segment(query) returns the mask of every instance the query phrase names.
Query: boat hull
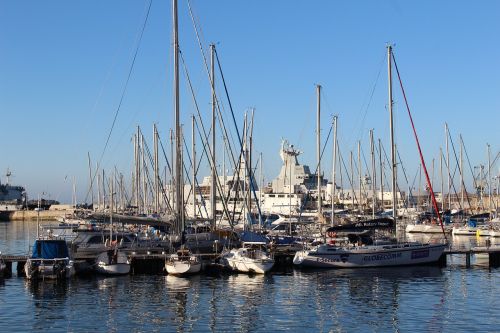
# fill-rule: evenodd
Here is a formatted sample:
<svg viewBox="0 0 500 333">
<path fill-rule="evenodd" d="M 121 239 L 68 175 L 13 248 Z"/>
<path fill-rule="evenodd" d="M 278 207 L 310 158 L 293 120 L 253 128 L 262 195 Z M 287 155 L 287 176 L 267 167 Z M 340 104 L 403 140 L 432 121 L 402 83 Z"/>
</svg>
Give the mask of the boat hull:
<svg viewBox="0 0 500 333">
<path fill-rule="evenodd" d="M 197 261 L 183 261 L 173 260 L 171 261 L 167 261 L 165 264 L 165 268 L 168 274 L 177 275 L 182 275 L 195 274 L 200 272 L 201 270 L 201 262 Z"/>
<path fill-rule="evenodd" d="M 126 275 L 130 273 L 130 264 L 126 263 L 110 264 L 98 263 L 96 270 L 98 273 L 106 275 Z"/>
<path fill-rule="evenodd" d="M 130 270 L 130 263 L 127 258 L 126 254 L 117 249 L 112 249 L 102 252 L 97 258 L 96 272 L 106 275 L 124 275 L 129 274 Z"/>
<path fill-rule="evenodd" d="M 427 244 L 415 245 L 401 246 L 369 246 L 350 249 L 338 248 L 326 246 L 320 247 L 316 250 L 302 251 L 297 252 L 292 263 L 299 266 L 306 267 L 331 268 L 347 268 L 370 267 L 400 266 L 426 264 L 437 262 L 440 258 L 446 246 L 445 244 L 439 244 L 433 245 Z"/>
<path fill-rule="evenodd" d="M 274 260 L 269 259 L 267 260 L 257 260 L 238 258 L 240 259 L 227 259 L 227 266 L 236 271 L 245 273 L 249 273 L 264 274 L 270 270 L 271 270 L 274 265 Z"/>
<path fill-rule="evenodd" d="M 33 259 L 29 258 L 25 265 L 25 270 L 26 278 L 30 280 L 40 279 L 45 280 L 45 279 L 50 280 L 66 279 L 71 277 L 75 274 L 75 270 L 72 261 L 67 258 L 55 259 Z"/>
</svg>

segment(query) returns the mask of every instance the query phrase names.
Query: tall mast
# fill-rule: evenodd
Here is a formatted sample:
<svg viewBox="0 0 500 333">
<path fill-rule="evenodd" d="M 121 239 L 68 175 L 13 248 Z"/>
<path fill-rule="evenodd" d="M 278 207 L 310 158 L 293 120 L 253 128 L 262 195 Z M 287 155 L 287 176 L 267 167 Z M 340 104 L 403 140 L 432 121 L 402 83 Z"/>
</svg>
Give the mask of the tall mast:
<svg viewBox="0 0 500 333">
<path fill-rule="evenodd" d="M 358 139 L 358 149 L 357 147 L 358 155 L 358 170 L 359 190 L 359 200 L 358 204 L 360 213 L 363 209 L 362 190 L 362 175 L 361 156 L 361 143 Z"/>
<path fill-rule="evenodd" d="M 350 167 L 351 175 L 350 180 L 351 178 L 352 197 L 352 210 L 354 210 L 355 202 L 355 196 L 354 179 L 353 160 L 353 153 L 351 149 L 350 154 Z"/>
<path fill-rule="evenodd" d="M 382 211 L 384 208 L 384 176 L 382 154 L 382 149 L 381 140 L 379 137 L 378 141 L 379 149 L 379 153 L 380 181 L 380 189 L 381 195 Z"/>
<path fill-rule="evenodd" d="M 491 215 L 492 207 L 492 187 L 491 168 L 491 157 L 490 146 L 491 145 L 487 144 L 488 163 L 488 187 L 489 191 L 488 195 L 489 199 L 489 212 Z"/>
<path fill-rule="evenodd" d="M 317 159 L 318 163 L 317 170 L 317 182 L 318 200 L 317 204 L 318 214 L 322 214 L 322 205 L 321 184 L 321 134 L 320 124 L 321 102 L 321 98 L 320 100 L 321 92 L 321 85 L 317 85 Z"/>
<path fill-rule="evenodd" d="M 253 135 L 254 117 L 254 113 L 255 109 L 252 108 L 250 123 L 249 132 L 249 142 L 248 151 L 247 162 L 249 163 L 244 166 L 248 167 L 246 166 L 248 165 L 249 172 L 248 177 L 248 189 L 247 193 L 248 201 L 248 212 L 251 213 L 252 205 L 252 200 L 253 178 L 252 160 L 253 140 Z"/>
<path fill-rule="evenodd" d="M 372 185 L 372 218 L 375 218 L 376 202 L 376 177 L 375 156 L 375 151 L 373 135 L 373 129 L 371 129 L 370 132 L 370 143 L 371 153 L 372 173 L 372 177 L 371 181 Z"/>
<path fill-rule="evenodd" d="M 192 192 L 193 218 L 197 219 L 196 218 L 196 156 L 195 129 L 195 117 L 196 116 L 192 115 L 192 169 Z"/>
<path fill-rule="evenodd" d="M 387 45 L 388 59 L 388 99 L 390 118 L 390 131 L 391 149 L 391 153 L 392 185 L 392 201 L 393 217 L 396 221 L 397 213 L 397 204 L 396 181 L 397 169 L 395 149 L 394 136 L 393 110 L 392 84 L 392 67 L 391 63 L 392 53 L 392 45 Z"/>
<path fill-rule="evenodd" d="M 114 180 L 112 177 L 110 180 L 110 238 L 109 243 L 111 246 L 113 239 L 113 212 L 114 206 L 113 208 L 114 194 L 114 189 L 113 184 Z"/>
<path fill-rule="evenodd" d="M 179 85 L 179 50 L 178 29 L 177 0 L 172 0 L 173 28 L 174 57 L 174 111 L 175 133 L 175 143 L 176 147 L 175 152 L 175 206 L 176 226 L 179 233 L 182 232 L 184 221 L 182 195 L 182 185 L 180 181 L 182 174 L 182 169 L 181 152 L 182 148 L 181 141 L 180 116 Z"/>
<path fill-rule="evenodd" d="M 215 45 L 211 43 L 210 47 L 211 51 L 211 81 L 212 103 L 212 115 L 211 119 L 212 137 L 211 136 L 212 142 L 211 144 L 212 148 L 212 153 L 211 160 L 212 158 L 211 181 L 211 205 L 212 223 L 212 227 L 215 228 L 216 222 L 216 157 L 215 153 L 216 149 L 215 144 L 216 146 L 216 106 L 215 83 L 215 72 L 214 67 L 215 61 L 214 57 L 215 51 Z"/>
<path fill-rule="evenodd" d="M 448 178 L 448 184 L 447 182 L 448 188 L 447 194 L 448 198 L 448 209 L 451 209 L 451 183 L 450 161 L 449 148 L 449 143 L 448 126 L 446 122 L 445 124 L 446 144 L 446 149 L 447 159 L 446 164 L 447 162 Z"/>
<path fill-rule="evenodd" d="M 140 148 L 141 153 L 142 175 L 141 174 L 142 182 L 142 189 L 143 193 L 142 196 L 142 213 L 147 213 L 148 211 L 148 195 L 147 188 L 148 190 L 147 181 L 146 171 L 145 150 L 145 146 L 144 137 L 142 133 L 141 134 L 141 150 Z"/>
<path fill-rule="evenodd" d="M 333 116 L 333 128 L 334 132 L 333 143 L 333 148 L 332 169 L 332 183 L 331 204 L 331 226 L 335 225 L 334 224 L 335 208 L 335 202 L 336 180 L 336 170 L 337 148 L 337 116 Z"/>
<path fill-rule="evenodd" d="M 101 195 L 100 182 L 101 184 L 100 178 L 100 174 L 98 169 L 98 165 L 96 162 L 96 166 L 97 182 L 97 193 L 98 199 L 97 197 L 98 202 L 97 205 L 97 209 L 100 209 L 101 203 Z"/>
<path fill-rule="evenodd" d="M 444 185 L 443 166 L 443 154 L 441 146 L 440 149 L 440 168 L 441 186 L 441 195 L 442 209 L 444 212 L 445 208 L 445 202 L 444 189 Z"/>
<path fill-rule="evenodd" d="M 460 200 L 461 202 L 461 209 L 465 210 L 464 203 L 464 188 L 463 169 L 463 143 L 461 140 L 460 145 L 460 170 L 461 184 L 460 188 L 461 196 Z"/>
<path fill-rule="evenodd" d="M 160 206 L 160 196 L 159 175 L 159 167 L 158 146 L 158 131 L 155 123 L 153 128 L 154 130 L 154 187 L 155 185 L 154 194 L 154 205 L 155 213 L 159 214 Z"/>
<path fill-rule="evenodd" d="M 262 193 L 264 186 L 263 167 L 263 155 L 261 151 L 260 156 L 260 170 L 259 175 L 260 173 L 261 184 L 259 190 L 259 205 L 261 204 L 262 200 Z M 262 227 L 262 214 L 259 214 L 259 222 L 260 230 Z"/>
<path fill-rule="evenodd" d="M 94 201 L 93 185 L 92 172 L 91 161 L 90 157 L 90 153 L 88 151 L 88 161 L 89 173 L 89 177 L 90 183 L 89 190 L 91 194 L 91 201 L 93 207 Z"/>
</svg>

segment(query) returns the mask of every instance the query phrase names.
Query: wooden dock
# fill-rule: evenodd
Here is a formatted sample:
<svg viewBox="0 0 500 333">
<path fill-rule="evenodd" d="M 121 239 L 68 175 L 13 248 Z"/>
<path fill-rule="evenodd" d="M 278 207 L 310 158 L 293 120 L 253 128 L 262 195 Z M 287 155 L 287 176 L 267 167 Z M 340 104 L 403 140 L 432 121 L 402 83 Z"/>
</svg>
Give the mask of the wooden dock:
<svg viewBox="0 0 500 333">
<path fill-rule="evenodd" d="M 132 274 L 165 274 L 164 264 L 168 254 L 163 251 L 156 253 L 147 252 L 143 253 L 129 252 L 128 256 L 131 263 L 131 270 Z M 490 268 L 496 268 L 500 267 L 500 246 L 493 247 L 477 247 L 470 249 L 445 249 L 438 263 L 439 266 L 443 267 L 447 266 L 448 257 L 452 255 L 459 255 L 465 257 L 465 264 L 466 268 L 471 268 L 471 257 L 474 255 L 487 255 L 489 260 L 488 264 Z M 28 258 L 28 255 L 1 255 L 7 267 L 7 277 L 12 276 L 13 263 L 17 264 L 16 268 L 17 276 L 24 276 L 24 266 Z M 276 265 L 281 267 L 293 265 L 293 259 L 295 252 L 290 249 L 281 249 L 273 253 Z M 74 260 L 76 264 L 87 263 L 90 268 L 95 262 L 95 256 L 77 256 Z M 200 254 L 203 261 L 207 264 L 214 263 L 217 258 L 221 254 L 206 253 L 208 254 Z"/>
</svg>

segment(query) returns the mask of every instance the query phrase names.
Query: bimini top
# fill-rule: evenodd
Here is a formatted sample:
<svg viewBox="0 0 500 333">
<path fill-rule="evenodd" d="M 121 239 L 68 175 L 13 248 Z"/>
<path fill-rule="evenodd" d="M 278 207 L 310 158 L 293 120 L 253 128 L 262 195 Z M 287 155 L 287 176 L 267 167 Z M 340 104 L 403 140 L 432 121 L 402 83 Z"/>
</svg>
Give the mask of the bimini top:
<svg viewBox="0 0 500 333">
<path fill-rule="evenodd" d="M 380 218 L 363 221 L 360 221 L 352 223 L 339 225 L 328 228 L 326 232 L 347 231 L 357 231 L 371 229 L 385 229 L 394 228 L 395 224 L 393 218 L 382 217 L 384 218 Z"/>
<path fill-rule="evenodd" d="M 35 241 L 31 258 L 38 259 L 46 259 L 65 258 L 69 257 L 67 244 L 66 244 L 65 240 L 35 240 Z"/>
</svg>

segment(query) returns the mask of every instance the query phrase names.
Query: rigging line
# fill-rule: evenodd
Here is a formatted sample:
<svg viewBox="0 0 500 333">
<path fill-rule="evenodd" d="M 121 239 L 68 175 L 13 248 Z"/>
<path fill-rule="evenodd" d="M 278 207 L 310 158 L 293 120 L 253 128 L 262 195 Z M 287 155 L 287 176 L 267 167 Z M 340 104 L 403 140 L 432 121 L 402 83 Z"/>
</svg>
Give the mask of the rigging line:
<svg viewBox="0 0 500 333">
<path fill-rule="evenodd" d="M 426 165 L 423 156 L 419 141 L 414 124 L 407 99 L 398 68 L 394 54 L 390 52 L 390 56 L 391 54 L 394 61 L 394 64 L 400 85 L 405 102 L 408 113 L 409 118 L 411 123 L 419 153 L 421 161 L 430 191 L 433 203 L 434 208 L 438 217 L 445 240 L 447 243 L 447 237 L 445 232 L 443 223 L 441 215 L 440 215 L 431 182 L 430 181 Z"/>
<path fill-rule="evenodd" d="M 202 120 L 201 114 L 196 98 L 190 77 L 181 51 L 180 56 L 186 78 L 195 106 L 201 127 L 204 137 L 201 136 L 201 132 L 199 131 L 200 136 L 204 145 L 204 150 L 206 154 L 211 154 L 211 149 L 208 143 L 208 137 L 213 129 L 209 129 L 208 136 Z M 217 190 L 221 193 L 223 193 L 223 188 L 220 182 L 217 172 L 217 168 L 215 168 L 216 178 L 216 182 Z M 227 203 L 223 201 L 224 212 L 227 213 Z M 209 164 L 211 168 L 214 163 L 211 159 L 207 157 Z M 198 120 L 196 123 L 198 127 Z"/>
<path fill-rule="evenodd" d="M 454 144 L 454 142 L 451 136 L 450 130 L 448 130 L 448 134 L 450 139 L 452 148 L 459 171 L 461 176 L 460 178 L 460 182 L 463 187 L 463 188 L 465 191 L 465 196 L 467 200 L 469 207 L 471 207 L 470 199 L 469 198 L 464 181 L 463 180 L 463 167 L 460 166 L 460 165 Z M 464 207 L 461 207 L 461 209 L 464 209 Z"/>
<path fill-rule="evenodd" d="M 477 189 L 478 186 L 477 185 L 476 177 L 473 171 L 473 169 L 468 155 L 467 150 L 465 145 L 461 134 L 460 133 L 460 138 L 462 145 L 463 146 L 466 157 L 469 167 L 471 173 L 473 178 L 473 181 L 474 189 Z"/>
<path fill-rule="evenodd" d="M 193 25 L 195 31 L 196 37 L 198 44 L 202 57 L 205 69 L 209 79 L 210 85 L 212 81 L 211 73 L 209 69 L 207 58 L 204 51 L 202 41 L 201 35 L 201 29 L 198 25 L 196 21 L 194 13 L 192 9 L 191 2 L 188 0 L 187 3 L 189 12 Z M 221 126 L 224 130 L 227 139 L 231 138 L 232 143 L 234 146 L 234 139 L 230 130 L 230 136 L 227 135 L 227 132 L 222 115 L 221 108 L 217 96 L 217 94 L 214 87 L 214 92 L 215 96 L 216 106 L 219 116 L 219 121 L 222 125 Z M 236 168 L 236 163 L 235 158 L 230 145 L 228 145 L 230 153 L 232 160 L 233 168 Z M 227 89 L 224 82 L 226 94 L 228 99 L 231 112 L 233 114 L 233 110 Z M 219 62 L 216 48 L 214 49 L 218 62 Z M 219 69 L 222 75 L 222 70 L 219 63 Z M 225 112 L 223 105 L 222 107 L 223 111 Z M 237 132 L 238 130 L 237 126 L 236 128 Z M 239 131 L 238 136 L 239 138 Z"/>
<path fill-rule="evenodd" d="M 217 49 L 214 49 L 218 67 L 221 77 L 228 102 L 230 109 L 233 121 L 238 137 L 239 143 L 240 143 L 241 151 L 243 150 L 243 142 L 236 122 L 232 105 L 227 87 L 225 79 L 218 54 Z M 251 180 L 250 183 L 250 188 L 252 192 L 253 196 L 255 200 L 259 216 L 261 219 L 262 214 L 260 206 L 253 183 L 254 183 L 254 175 L 248 169 L 249 176 Z M 249 168 L 248 164 L 249 163 L 245 163 L 245 168 Z M 246 158 L 245 161 L 246 162 Z"/>
<path fill-rule="evenodd" d="M 148 20 L 152 4 L 152 0 L 150 0 L 143 24 L 141 30 L 137 43 L 134 55 L 129 69 L 127 77 L 121 96 L 117 109 L 116 109 L 112 124 L 110 129 L 102 152 L 97 165 L 97 170 L 101 164 L 106 150 L 109 144 L 110 139 L 122 104 L 126 93 L 127 89 L 134 67 L 137 56 Z M 85 202 L 88 199 L 89 193 L 88 191 L 85 198 Z M 95 174 L 91 182 L 93 183 L 95 179 Z"/>
<path fill-rule="evenodd" d="M 379 70 L 371 91 L 368 102 L 366 105 L 365 111 L 362 117 L 361 122 L 360 130 L 358 136 L 359 137 L 363 136 L 362 135 L 363 127 L 365 122 L 367 113 L 371 104 L 373 99 L 374 93 L 378 84 L 381 73 L 385 59 L 385 53 L 381 61 L 379 66 Z M 360 109 L 363 109 L 363 107 L 365 103 L 364 102 Z"/>
</svg>

